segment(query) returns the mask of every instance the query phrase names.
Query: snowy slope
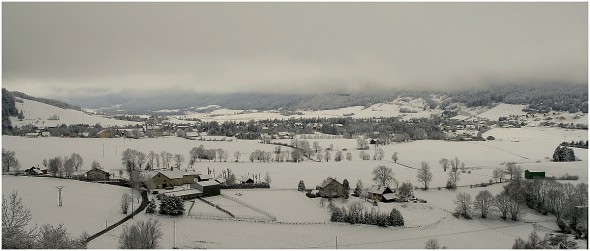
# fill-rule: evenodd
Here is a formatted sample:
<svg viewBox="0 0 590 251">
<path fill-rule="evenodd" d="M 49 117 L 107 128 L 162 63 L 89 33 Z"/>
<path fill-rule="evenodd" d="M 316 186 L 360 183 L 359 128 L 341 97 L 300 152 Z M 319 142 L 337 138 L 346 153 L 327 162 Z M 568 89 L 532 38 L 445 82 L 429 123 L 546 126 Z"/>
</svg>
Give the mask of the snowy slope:
<svg viewBox="0 0 590 251">
<path fill-rule="evenodd" d="M 135 122 L 117 120 L 94 115 L 85 114 L 84 112 L 71 109 L 66 109 L 60 108 L 35 101 L 23 99 L 23 103 L 16 102 L 16 107 L 19 111 L 23 111 L 25 118 L 23 121 L 19 121 L 16 117 L 11 117 L 12 124 L 20 126 L 25 125 L 32 124 L 39 127 L 50 126 L 57 126 L 63 124 L 69 125 L 70 124 L 85 124 L 94 125 L 99 123 L 103 126 L 124 126 L 130 124 L 138 124 Z M 53 115 L 57 115 L 60 120 L 48 120 L 48 118 Z"/>
<path fill-rule="evenodd" d="M 499 117 L 507 117 L 511 115 L 515 115 L 519 116 L 527 114 L 521 110 L 527 106 L 523 105 L 518 105 L 506 104 L 502 103 L 495 106 L 495 107 L 480 114 L 476 116 L 482 118 L 486 118 L 492 121 L 497 121 Z"/>
</svg>

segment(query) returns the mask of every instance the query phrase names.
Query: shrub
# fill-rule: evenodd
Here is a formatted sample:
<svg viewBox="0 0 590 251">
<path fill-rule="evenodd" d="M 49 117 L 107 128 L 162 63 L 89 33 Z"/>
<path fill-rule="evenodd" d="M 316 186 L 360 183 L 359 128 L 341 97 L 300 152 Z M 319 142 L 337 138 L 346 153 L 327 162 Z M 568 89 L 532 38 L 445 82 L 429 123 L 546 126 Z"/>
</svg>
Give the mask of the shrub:
<svg viewBox="0 0 590 251">
<path fill-rule="evenodd" d="M 151 214 L 155 213 L 156 209 L 156 204 L 154 199 L 152 199 L 152 200 L 148 202 L 148 204 L 146 208 L 146 213 Z"/>
<path fill-rule="evenodd" d="M 183 200 L 178 197 L 174 196 L 169 196 L 163 195 L 163 196 L 160 203 L 160 214 L 167 215 L 182 215 L 184 212 L 184 204 Z"/>
</svg>

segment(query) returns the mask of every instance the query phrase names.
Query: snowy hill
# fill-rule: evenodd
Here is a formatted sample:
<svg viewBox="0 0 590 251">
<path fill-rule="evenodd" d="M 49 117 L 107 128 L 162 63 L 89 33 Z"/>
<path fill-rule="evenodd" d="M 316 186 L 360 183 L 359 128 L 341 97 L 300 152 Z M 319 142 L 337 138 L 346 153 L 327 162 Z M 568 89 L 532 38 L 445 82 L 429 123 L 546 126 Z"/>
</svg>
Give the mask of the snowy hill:
<svg viewBox="0 0 590 251">
<path fill-rule="evenodd" d="M 85 124 L 94 125 L 99 123 L 103 126 L 123 126 L 131 124 L 136 124 L 136 122 L 117 120 L 94 115 L 87 114 L 81 111 L 70 109 L 64 109 L 35 101 L 24 99 L 22 103 L 18 102 L 15 104 L 18 111 L 23 111 L 25 118 L 21 122 L 15 117 L 11 117 L 12 126 L 34 125 L 39 127 L 50 126 L 57 126 L 63 124 L 69 125 L 70 124 Z M 55 114 L 59 119 L 57 120 L 50 120 L 49 118 Z"/>
</svg>

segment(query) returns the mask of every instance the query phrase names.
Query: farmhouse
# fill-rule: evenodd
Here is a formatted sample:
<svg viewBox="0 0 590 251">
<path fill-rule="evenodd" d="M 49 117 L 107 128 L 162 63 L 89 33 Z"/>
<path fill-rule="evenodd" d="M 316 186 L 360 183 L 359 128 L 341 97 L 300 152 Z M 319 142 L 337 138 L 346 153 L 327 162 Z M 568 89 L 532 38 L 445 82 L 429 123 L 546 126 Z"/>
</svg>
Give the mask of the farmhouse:
<svg viewBox="0 0 590 251">
<path fill-rule="evenodd" d="M 173 196 L 178 197 L 183 200 L 189 200 L 194 199 L 200 197 L 202 197 L 203 193 L 199 190 L 195 189 L 184 189 L 186 190 L 172 191 L 159 194 L 158 194 L 157 198 L 161 200 L 164 196 Z"/>
<path fill-rule="evenodd" d="M 88 180 L 97 181 L 105 181 L 109 180 L 110 174 L 107 172 L 103 170 L 94 168 L 90 170 L 85 173 Z"/>
<path fill-rule="evenodd" d="M 217 182 L 212 180 L 204 181 L 199 182 L 195 180 L 195 182 L 191 184 L 191 188 L 195 188 L 201 191 L 203 196 L 203 197 L 220 195 L 220 193 L 221 185 Z"/>
<path fill-rule="evenodd" d="M 387 186 L 384 187 L 374 186 L 369 190 L 368 196 L 370 199 L 378 201 L 387 202 L 394 201 L 395 197 L 394 191 Z"/>
<path fill-rule="evenodd" d="M 42 175 L 47 173 L 47 169 L 44 170 L 45 172 L 42 170 L 34 166 L 30 168 L 23 171 L 28 175 Z"/>
<path fill-rule="evenodd" d="M 541 179 L 545 178 L 545 172 L 543 171 L 536 171 L 530 170 L 532 171 L 526 170 L 525 171 L 525 177 L 526 179 L 530 179 L 541 178 Z"/>
<path fill-rule="evenodd" d="M 341 183 L 330 177 L 326 179 L 321 183 L 321 184 L 317 186 L 318 192 L 318 196 L 325 197 L 329 197 L 333 198 L 338 197 L 344 197 L 345 195 L 345 189 L 343 185 Z"/>
<path fill-rule="evenodd" d="M 171 186 L 181 186 L 185 184 L 191 184 L 198 174 L 196 173 L 186 173 L 179 170 L 175 170 L 173 171 L 166 171 L 150 172 L 146 173 L 146 174 L 156 188 L 161 188 Z"/>
</svg>

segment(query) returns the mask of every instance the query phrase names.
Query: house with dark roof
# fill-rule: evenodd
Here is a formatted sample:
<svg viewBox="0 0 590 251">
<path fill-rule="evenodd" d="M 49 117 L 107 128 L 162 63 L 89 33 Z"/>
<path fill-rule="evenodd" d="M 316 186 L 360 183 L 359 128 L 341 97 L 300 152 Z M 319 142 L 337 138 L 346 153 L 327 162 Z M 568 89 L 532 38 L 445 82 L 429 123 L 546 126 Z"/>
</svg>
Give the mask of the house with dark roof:
<svg viewBox="0 0 590 251">
<path fill-rule="evenodd" d="M 87 179 L 93 181 L 108 181 L 111 174 L 103 170 L 95 168 L 93 168 L 85 173 Z"/>
<path fill-rule="evenodd" d="M 203 181 L 207 181 L 213 179 L 213 177 L 211 175 L 207 174 L 200 174 L 197 176 L 197 180 L 200 182 Z"/>
<path fill-rule="evenodd" d="M 376 201 L 389 202 L 394 200 L 396 196 L 393 190 L 387 186 L 382 187 L 378 186 L 374 186 L 369 190 L 368 194 L 368 198 Z"/>
<path fill-rule="evenodd" d="M 341 183 L 330 177 L 326 179 L 319 185 L 315 188 L 318 190 L 318 196 L 332 198 L 341 197 L 345 197 L 345 188 Z"/>
<path fill-rule="evenodd" d="M 160 188 L 174 186 L 180 186 L 193 183 L 195 178 L 197 177 L 198 173 L 189 173 L 178 170 L 172 171 L 160 171 L 144 172 L 148 179 L 150 179 L 153 184 L 156 188 Z"/>
<path fill-rule="evenodd" d="M 240 179 L 240 183 L 245 184 L 253 184 L 254 182 L 255 181 L 251 178 L 247 177 L 243 177 L 241 178 Z"/>
</svg>

